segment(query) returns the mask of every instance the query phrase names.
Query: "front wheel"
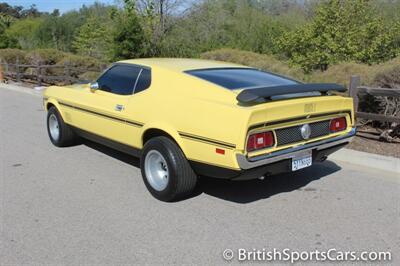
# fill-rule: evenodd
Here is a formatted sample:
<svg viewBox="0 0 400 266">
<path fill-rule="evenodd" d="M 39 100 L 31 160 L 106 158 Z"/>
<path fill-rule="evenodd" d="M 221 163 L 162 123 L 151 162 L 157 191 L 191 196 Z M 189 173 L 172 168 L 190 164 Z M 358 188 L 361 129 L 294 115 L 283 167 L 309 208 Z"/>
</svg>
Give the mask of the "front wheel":
<svg viewBox="0 0 400 266">
<path fill-rule="evenodd" d="M 151 194 L 156 198 L 162 201 L 170 202 L 184 197 L 190 194 L 195 188 L 197 181 L 197 177 L 183 153 L 176 143 L 169 138 L 161 136 L 149 140 L 144 147 L 141 158 L 141 170 L 144 182 Z"/>
<path fill-rule="evenodd" d="M 47 115 L 47 129 L 49 137 L 51 141 L 55 146 L 60 147 L 64 147 L 73 145 L 77 141 L 77 137 L 69 125 L 65 124 L 60 114 L 56 108 L 53 106 L 49 108 Z"/>
</svg>

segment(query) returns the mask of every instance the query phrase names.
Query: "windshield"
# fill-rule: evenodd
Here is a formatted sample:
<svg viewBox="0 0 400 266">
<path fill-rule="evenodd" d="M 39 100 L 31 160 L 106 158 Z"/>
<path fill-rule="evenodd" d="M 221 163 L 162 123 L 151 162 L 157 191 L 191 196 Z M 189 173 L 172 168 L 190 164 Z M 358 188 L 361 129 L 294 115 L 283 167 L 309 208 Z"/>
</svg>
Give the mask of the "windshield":
<svg viewBox="0 0 400 266">
<path fill-rule="evenodd" d="M 218 85 L 231 90 L 244 88 L 255 87 L 266 87 L 284 85 L 299 84 L 299 82 L 286 78 L 266 72 L 261 71 L 256 69 L 248 68 L 221 68 L 217 69 L 205 69 L 185 71 L 189 74 Z"/>
</svg>

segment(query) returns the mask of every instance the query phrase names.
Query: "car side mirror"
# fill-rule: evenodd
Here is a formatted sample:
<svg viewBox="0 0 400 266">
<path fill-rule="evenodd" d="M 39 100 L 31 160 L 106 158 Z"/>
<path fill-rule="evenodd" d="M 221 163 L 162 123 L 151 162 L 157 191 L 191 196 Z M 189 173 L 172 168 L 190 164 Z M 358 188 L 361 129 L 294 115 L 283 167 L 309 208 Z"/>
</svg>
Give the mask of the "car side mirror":
<svg viewBox="0 0 400 266">
<path fill-rule="evenodd" d="M 96 82 L 92 83 L 90 83 L 90 90 L 94 92 L 95 91 L 99 89 L 99 84 Z"/>
</svg>

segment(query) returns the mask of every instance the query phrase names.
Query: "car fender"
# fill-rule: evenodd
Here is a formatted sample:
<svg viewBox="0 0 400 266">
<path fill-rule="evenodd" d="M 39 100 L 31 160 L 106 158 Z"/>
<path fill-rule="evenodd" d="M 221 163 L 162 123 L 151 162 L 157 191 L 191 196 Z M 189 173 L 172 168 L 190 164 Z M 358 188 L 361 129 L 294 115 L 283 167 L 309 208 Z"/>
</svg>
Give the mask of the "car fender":
<svg viewBox="0 0 400 266">
<path fill-rule="evenodd" d="M 143 132 L 141 136 L 141 142 L 143 147 L 144 145 L 144 136 L 148 130 L 154 129 L 156 130 L 160 130 L 166 133 L 176 142 L 186 156 L 186 148 L 181 137 L 176 129 L 176 128 L 169 124 L 164 122 L 159 121 L 157 122 L 146 123 L 143 127 Z"/>
<path fill-rule="evenodd" d="M 54 105 L 60 114 L 63 120 L 65 121 L 65 117 L 61 107 L 57 100 L 53 98 L 44 98 L 44 108 L 47 112 L 48 110 L 48 105 L 50 104 Z"/>
</svg>

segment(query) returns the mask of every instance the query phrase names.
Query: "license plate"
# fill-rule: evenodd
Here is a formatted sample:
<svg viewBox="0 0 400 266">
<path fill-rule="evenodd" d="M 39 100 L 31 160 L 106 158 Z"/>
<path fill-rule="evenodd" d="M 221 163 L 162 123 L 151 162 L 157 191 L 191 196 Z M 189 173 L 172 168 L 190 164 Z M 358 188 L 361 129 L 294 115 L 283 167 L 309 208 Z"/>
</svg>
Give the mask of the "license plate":
<svg viewBox="0 0 400 266">
<path fill-rule="evenodd" d="M 309 152 L 300 154 L 292 158 L 292 171 L 296 171 L 310 166 L 312 165 L 312 154 L 310 150 Z"/>
</svg>

